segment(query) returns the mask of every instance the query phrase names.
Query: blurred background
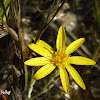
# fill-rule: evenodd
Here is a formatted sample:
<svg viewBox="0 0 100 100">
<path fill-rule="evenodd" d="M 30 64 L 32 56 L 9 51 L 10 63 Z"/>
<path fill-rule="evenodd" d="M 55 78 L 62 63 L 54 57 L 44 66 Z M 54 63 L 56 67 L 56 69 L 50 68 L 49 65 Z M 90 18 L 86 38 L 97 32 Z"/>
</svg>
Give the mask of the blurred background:
<svg viewBox="0 0 100 100">
<path fill-rule="evenodd" d="M 0 0 L 0 91 L 3 90 L 11 91 L 11 95 L 4 94 L 0 94 L 0 100 L 55 100 L 100 100 L 100 1 L 98 0 Z M 32 51 L 26 45 L 32 42 L 36 42 L 39 39 L 43 40 L 49 44 L 54 48 L 56 48 L 55 45 L 58 30 L 60 26 L 64 26 L 64 27 L 66 31 L 66 46 L 68 45 L 75 40 L 81 37 L 83 37 L 86 39 L 84 44 L 75 52 L 71 55 L 79 55 L 90 58 L 96 61 L 96 65 L 92 66 L 74 66 L 78 72 L 79 72 L 83 79 L 85 83 L 87 88 L 85 91 L 80 88 L 69 74 L 70 80 L 70 93 L 66 94 L 61 84 L 60 77 L 55 76 L 52 80 L 50 75 L 38 81 L 31 86 L 29 85 L 32 79 L 31 76 L 32 75 L 41 67 L 37 67 L 37 68 L 24 65 L 24 61 L 31 58 L 35 57 L 39 55 Z M 29 99 L 27 97 L 29 93 L 28 89 L 29 89 L 30 86 L 32 90 L 31 93 L 31 98 Z M 32 39 L 35 38 L 35 40 Z"/>
</svg>

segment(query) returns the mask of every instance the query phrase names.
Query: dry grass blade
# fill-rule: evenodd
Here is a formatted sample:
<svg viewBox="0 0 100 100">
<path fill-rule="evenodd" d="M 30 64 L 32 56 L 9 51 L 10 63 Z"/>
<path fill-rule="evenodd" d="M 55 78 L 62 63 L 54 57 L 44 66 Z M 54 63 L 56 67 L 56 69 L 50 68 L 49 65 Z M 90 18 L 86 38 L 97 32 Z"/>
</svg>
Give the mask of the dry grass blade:
<svg viewBox="0 0 100 100">
<path fill-rule="evenodd" d="M 0 21 L 1 25 L 0 26 L 0 38 L 4 37 L 4 36 L 8 35 L 8 33 L 7 28 L 3 25 L 2 21 Z"/>
<path fill-rule="evenodd" d="M 5 25 L 9 33 L 14 40 L 18 41 L 18 37 L 17 33 L 4 22 L 2 18 L 3 25 L 4 24 Z"/>
</svg>

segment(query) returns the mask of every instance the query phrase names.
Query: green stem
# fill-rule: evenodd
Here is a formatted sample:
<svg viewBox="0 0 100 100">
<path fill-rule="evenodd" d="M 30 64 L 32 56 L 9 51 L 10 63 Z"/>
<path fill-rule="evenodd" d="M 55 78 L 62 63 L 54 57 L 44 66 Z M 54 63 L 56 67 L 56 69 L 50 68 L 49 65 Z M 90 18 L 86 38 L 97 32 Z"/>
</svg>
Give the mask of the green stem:
<svg viewBox="0 0 100 100">
<path fill-rule="evenodd" d="M 100 44 L 99 44 L 93 56 L 93 60 L 97 61 L 100 57 Z"/>
<path fill-rule="evenodd" d="M 8 18 L 6 14 L 6 10 L 4 5 L 3 0 L 1 0 L 2 6 L 4 13 L 4 14 L 6 18 L 7 24 L 8 22 Z"/>
<path fill-rule="evenodd" d="M 41 92 L 37 94 L 29 100 L 34 100 L 35 99 L 47 91 L 46 89 L 47 87 L 50 83 L 53 77 L 50 77 L 50 79 Z"/>
<path fill-rule="evenodd" d="M 34 70 L 32 70 L 30 83 L 28 91 L 28 98 L 30 99 L 31 98 L 31 94 L 33 90 L 33 85 L 35 84 L 36 80 L 33 78 Z"/>
</svg>

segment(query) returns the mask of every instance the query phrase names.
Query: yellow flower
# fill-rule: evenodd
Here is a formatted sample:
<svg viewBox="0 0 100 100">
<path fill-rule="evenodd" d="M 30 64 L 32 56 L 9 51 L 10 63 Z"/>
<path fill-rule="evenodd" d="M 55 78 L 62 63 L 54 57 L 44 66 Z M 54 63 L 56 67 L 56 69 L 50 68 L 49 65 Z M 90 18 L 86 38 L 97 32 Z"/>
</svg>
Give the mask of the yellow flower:
<svg viewBox="0 0 100 100">
<path fill-rule="evenodd" d="M 85 38 L 81 38 L 73 42 L 67 47 L 65 47 L 66 36 L 64 27 L 62 25 L 59 30 L 56 42 L 56 47 L 57 51 L 54 51 L 52 47 L 48 44 L 45 42 L 41 40 L 38 40 L 36 44 L 32 43 L 27 46 L 34 51 L 44 57 L 38 57 L 30 59 L 24 62 L 26 65 L 33 66 L 44 66 L 42 67 L 34 74 L 34 78 L 37 80 L 38 80 L 45 77 L 46 76 L 52 72 L 56 67 L 59 68 L 60 76 L 62 84 L 63 87 L 66 93 L 70 92 L 69 91 L 69 80 L 68 76 L 67 71 L 70 73 L 70 74 L 80 87 L 85 90 L 86 88 L 84 83 L 81 77 L 78 73 L 71 65 L 71 64 L 80 65 L 92 65 L 96 64 L 96 62 L 88 58 L 79 56 L 71 56 L 70 54 L 74 52 L 76 50 L 82 45 L 85 40 Z M 68 70 L 66 71 L 66 68 Z"/>
</svg>

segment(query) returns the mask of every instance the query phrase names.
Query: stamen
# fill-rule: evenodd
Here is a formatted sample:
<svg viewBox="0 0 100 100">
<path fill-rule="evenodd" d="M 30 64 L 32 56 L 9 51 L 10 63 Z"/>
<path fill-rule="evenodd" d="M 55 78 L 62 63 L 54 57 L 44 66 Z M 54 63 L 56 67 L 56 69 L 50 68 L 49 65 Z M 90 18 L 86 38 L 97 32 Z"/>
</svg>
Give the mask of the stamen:
<svg viewBox="0 0 100 100">
<path fill-rule="evenodd" d="M 61 50 L 63 51 L 58 51 L 54 53 L 51 60 L 50 60 L 53 65 L 59 67 L 65 67 L 65 65 L 69 63 L 69 59 L 68 61 L 69 55 L 65 53 L 65 50 Z"/>
</svg>

